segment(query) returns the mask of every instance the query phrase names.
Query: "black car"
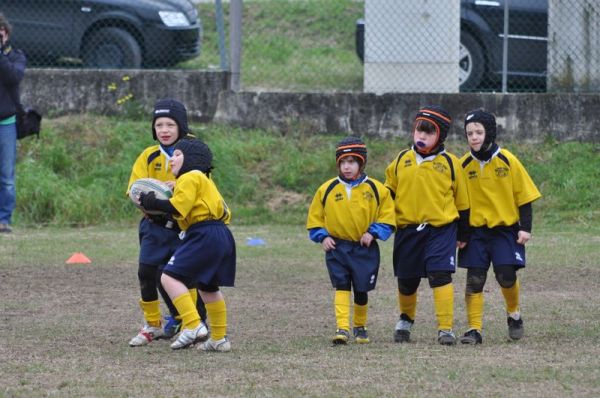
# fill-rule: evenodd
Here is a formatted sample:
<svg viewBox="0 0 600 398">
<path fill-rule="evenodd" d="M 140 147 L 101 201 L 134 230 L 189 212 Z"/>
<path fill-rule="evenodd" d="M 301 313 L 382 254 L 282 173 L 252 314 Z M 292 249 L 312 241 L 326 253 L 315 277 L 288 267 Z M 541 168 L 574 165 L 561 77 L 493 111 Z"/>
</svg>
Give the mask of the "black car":
<svg viewBox="0 0 600 398">
<path fill-rule="evenodd" d="M 35 64 L 50 64 L 61 59 L 80 60 L 84 67 L 101 68 L 134 68 L 172 65 L 199 55 L 202 29 L 197 9 L 187 0 L 1 0 L 0 8 L 13 26 L 11 39 L 15 47 L 22 49 L 27 55 L 29 61 Z"/>
<path fill-rule="evenodd" d="M 459 83 L 461 91 L 468 91 L 480 88 L 496 88 L 502 77 L 504 25 L 504 12 L 505 0 L 462 0 L 460 11 L 461 26 L 459 60 Z M 507 75 L 511 82 L 521 82 L 521 88 L 539 90 L 544 88 L 547 66 L 548 0 L 520 0 L 509 2 L 509 22 Z M 360 59 L 364 61 L 364 20 L 358 20 L 356 28 L 356 50 Z"/>
</svg>

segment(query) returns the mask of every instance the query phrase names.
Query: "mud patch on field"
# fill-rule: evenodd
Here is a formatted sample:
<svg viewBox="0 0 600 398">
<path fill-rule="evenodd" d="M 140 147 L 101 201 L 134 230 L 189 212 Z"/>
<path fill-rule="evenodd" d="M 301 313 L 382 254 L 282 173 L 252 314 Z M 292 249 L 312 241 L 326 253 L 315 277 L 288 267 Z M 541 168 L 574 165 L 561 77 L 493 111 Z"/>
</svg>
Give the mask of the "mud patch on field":
<svg viewBox="0 0 600 398">
<path fill-rule="evenodd" d="M 285 207 L 299 204 L 304 203 L 308 203 L 308 199 L 306 195 L 291 191 L 280 190 L 276 190 L 275 192 L 268 201 L 267 204 L 268 209 L 272 211 L 278 211 Z"/>
</svg>

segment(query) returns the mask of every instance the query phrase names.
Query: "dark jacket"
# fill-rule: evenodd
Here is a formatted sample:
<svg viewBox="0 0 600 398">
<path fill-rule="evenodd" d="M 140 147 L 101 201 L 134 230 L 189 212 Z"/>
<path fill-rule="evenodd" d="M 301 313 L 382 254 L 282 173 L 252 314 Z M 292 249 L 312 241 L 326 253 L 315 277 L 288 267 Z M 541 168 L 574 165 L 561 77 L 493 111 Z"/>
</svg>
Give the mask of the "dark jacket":
<svg viewBox="0 0 600 398">
<path fill-rule="evenodd" d="M 9 46 L 0 51 L 0 121 L 16 114 L 17 110 L 17 105 L 14 100 L 19 101 L 20 96 L 19 91 L 19 85 L 25 74 L 26 58 L 22 51 L 13 49 Z"/>
</svg>

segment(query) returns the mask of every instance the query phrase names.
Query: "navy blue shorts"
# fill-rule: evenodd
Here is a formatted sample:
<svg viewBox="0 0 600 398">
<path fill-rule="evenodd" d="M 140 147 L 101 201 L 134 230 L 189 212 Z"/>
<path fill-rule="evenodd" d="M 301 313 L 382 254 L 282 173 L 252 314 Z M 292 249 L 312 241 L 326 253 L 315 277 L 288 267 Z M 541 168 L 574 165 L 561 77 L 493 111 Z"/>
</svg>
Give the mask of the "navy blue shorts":
<svg viewBox="0 0 600 398">
<path fill-rule="evenodd" d="M 236 249 L 234 239 L 228 227 L 222 221 L 207 221 L 194 224 L 186 231 L 183 241 L 163 271 L 171 273 L 202 284 L 212 286 L 234 286 L 236 267 Z"/>
<path fill-rule="evenodd" d="M 456 261 L 457 227 L 455 222 L 441 227 L 433 227 L 427 224 L 423 226 L 411 225 L 397 230 L 394 240 L 394 249 L 393 256 L 394 274 L 398 279 L 425 278 L 428 272 L 443 271 L 455 273 Z"/>
<path fill-rule="evenodd" d="M 140 246 L 139 263 L 152 266 L 157 266 L 161 267 L 167 264 L 169 260 L 181 243 L 178 235 L 179 229 L 168 229 L 152 222 L 145 218 L 140 221 L 139 228 L 139 240 Z"/>
<path fill-rule="evenodd" d="M 507 227 L 503 226 L 491 228 L 484 227 L 472 228 L 470 238 L 468 243 L 463 249 L 459 250 L 459 267 L 464 268 L 480 268 L 488 270 L 491 262 L 495 266 L 500 266 L 511 265 L 517 268 L 521 268 L 525 267 L 525 246 L 517 243 L 518 235 L 518 225 Z"/>
<path fill-rule="evenodd" d="M 330 279 L 333 287 L 346 286 L 352 285 L 355 292 L 367 292 L 373 290 L 376 285 L 380 261 L 380 252 L 376 241 L 373 241 L 369 247 L 363 247 L 357 242 L 351 242 L 343 240 L 335 239 L 336 245 L 336 249 L 326 252 L 325 257 Z"/>
</svg>

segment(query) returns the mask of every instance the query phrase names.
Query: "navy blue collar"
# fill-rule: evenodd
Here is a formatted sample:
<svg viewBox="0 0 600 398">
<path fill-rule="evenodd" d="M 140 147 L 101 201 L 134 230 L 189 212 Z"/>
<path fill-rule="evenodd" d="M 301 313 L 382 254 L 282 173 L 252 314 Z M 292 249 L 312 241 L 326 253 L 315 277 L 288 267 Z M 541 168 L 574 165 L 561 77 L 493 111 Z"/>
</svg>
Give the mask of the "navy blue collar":
<svg viewBox="0 0 600 398">
<path fill-rule="evenodd" d="M 170 156 L 168 157 L 172 157 L 174 152 L 175 146 L 175 144 L 173 144 L 169 146 L 164 146 L 163 144 L 159 144 L 162 149 Z"/>
</svg>

